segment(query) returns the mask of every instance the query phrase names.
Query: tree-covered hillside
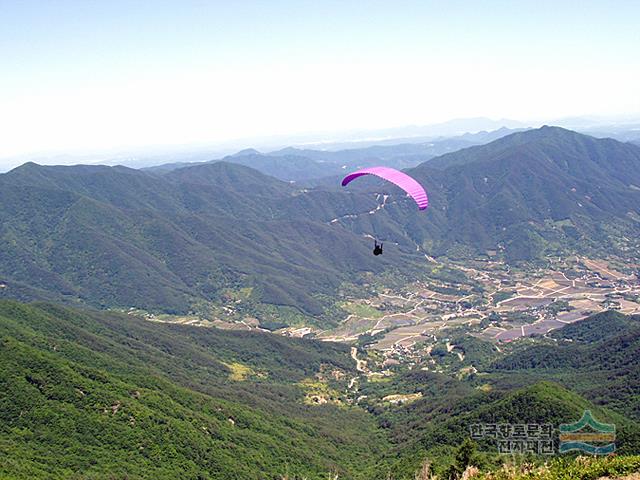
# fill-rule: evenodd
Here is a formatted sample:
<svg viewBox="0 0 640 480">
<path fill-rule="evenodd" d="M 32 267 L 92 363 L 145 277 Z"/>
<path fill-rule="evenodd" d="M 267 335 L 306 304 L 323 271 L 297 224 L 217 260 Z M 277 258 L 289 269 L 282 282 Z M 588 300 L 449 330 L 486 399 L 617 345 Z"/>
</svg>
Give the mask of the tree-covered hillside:
<svg viewBox="0 0 640 480">
<path fill-rule="evenodd" d="M 541 261 L 550 255 L 564 256 L 573 252 L 596 252 L 601 255 L 637 256 L 640 220 L 640 147 L 610 139 L 597 139 L 556 127 L 544 127 L 509 135 L 482 146 L 475 146 L 435 158 L 407 171 L 424 185 L 429 193 L 430 207 L 426 216 L 410 208 L 410 200 L 394 198 L 381 214 L 372 219 L 360 217 L 345 219 L 343 223 L 354 231 L 369 231 L 372 225 L 387 238 L 395 238 L 408 247 L 418 245 L 432 256 L 445 255 L 462 259 L 484 253 L 488 250 L 497 251 L 499 257 L 511 262 L 526 261 Z M 376 184 L 375 192 L 392 193 L 394 188 Z"/>
<path fill-rule="evenodd" d="M 293 477 L 324 478 L 332 471 L 344 478 L 369 478 L 368 471 L 387 443 L 364 411 L 345 405 L 306 405 L 306 382 L 324 382 L 326 388 L 340 392 L 354 369 L 346 347 L 265 335 L 153 324 L 131 316 L 92 312 L 80 312 L 47 304 L 24 305 L 3 300 L 0 305 L 0 478 L 181 478 L 252 479 Z"/>
<path fill-rule="evenodd" d="M 613 408 L 640 422 L 640 398 L 638 394 L 640 387 L 640 316 L 626 316 L 610 311 L 592 317 L 554 332 L 553 336 L 557 341 L 549 344 L 528 346 L 496 362 L 491 368 L 499 382 L 507 385 L 523 378 L 552 378 L 598 404 Z"/>
<path fill-rule="evenodd" d="M 243 166 L 219 163 L 178 170 L 162 177 L 122 167 L 43 167 L 29 163 L 0 177 L 0 279 L 7 285 L 0 293 L 12 298 L 81 301 L 99 307 L 133 307 L 184 314 L 202 304 L 224 302 L 224 296 L 245 288 L 251 292 L 245 304 L 236 306 L 251 315 L 254 304 L 285 305 L 311 316 L 320 316 L 331 303 L 325 300 L 345 281 L 355 281 L 361 272 L 387 270 L 401 259 L 401 251 L 373 261 L 368 240 L 329 223 L 331 219 L 356 211 L 367 211 L 376 207 L 375 197 L 348 193 L 332 194 L 321 191 L 304 193 L 289 185 Z"/>
<path fill-rule="evenodd" d="M 240 316 L 261 316 L 265 305 L 281 314 L 283 309 L 322 323 L 339 321 L 344 313 L 337 310 L 335 296 L 341 285 L 363 283 L 361 275 L 388 273 L 410 277 L 427 273 L 423 267 L 424 255 L 466 258 L 492 251 L 509 262 L 544 261 L 545 256 L 593 252 L 625 258 L 637 256 L 640 213 L 640 148 L 608 139 L 596 139 L 558 128 L 547 127 L 509 135 L 483 146 L 466 149 L 426 162 L 410 171 L 429 191 L 431 207 L 423 213 L 394 186 L 367 177 L 348 187 L 299 188 L 244 166 L 225 162 L 201 164 L 157 174 L 120 167 L 82 166 L 49 168 L 28 163 L 0 177 L 0 279 L 6 287 L 0 289 L 0 295 L 11 298 L 80 302 L 99 307 L 137 308 L 183 314 L 193 310 L 208 314 L 232 300 Z M 372 235 L 386 242 L 385 255 L 372 257 L 370 244 Z"/>
<path fill-rule="evenodd" d="M 470 426 L 477 423 L 552 424 L 571 423 L 580 418 L 584 410 L 590 410 L 599 420 L 616 424 L 617 452 L 631 455 L 640 451 L 640 417 L 638 413 L 638 392 L 640 388 L 637 345 L 640 334 L 638 316 L 625 316 L 615 312 L 606 312 L 556 331 L 553 335 L 557 340 L 543 339 L 503 346 L 498 359 L 491 353 L 488 363 L 471 357 L 467 366 L 478 370 L 461 378 L 418 368 L 399 372 L 388 379 L 364 384 L 361 392 L 368 397 L 360 404 L 378 419 L 379 424 L 389 432 L 393 447 L 386 457 L 394 472 L 404 472 L 397 478 L 410 478 L 410 473 L 418 469 L 423 458 L 430 459 L 432 470 L 442 475 L 453 465 L 457 446 L 470 436 Z M 489 439 L 479 440 L 479 454 L 475 465 L 493 469 L 495 460 L 496 442 Z M 389 394 L 419 395 L 417 400 L 398 406 L 384 400 Z"/>
<path fill-rule="evenodd" d="M 635 453 L 640 447 L 640 428 L 637 415 L 616 399 L 615 378 L 628 380 L 626 394 L 638 391 L 633 375 L 616 373 L 622 359 L 632 352 L 633 342 L 618 345 L 617 355 L 605 355 L 585 371 L 569 367 L 519 367 L 539 346 L 516 348 L 504 358 L 477 374 L 460 378 L 417 369 L 401 370 L 385 381 L 363 378 L 345 345 L 287 338 L 265 333 L 238 332 L 149 322 L 131 315 L 73 309 L 44 303 L 26 305 L 11 301 L 0 301 L 0 458 L 0 477 L 21 479 L 58 478 L 195 478 L 237 479 L 290 478 L 325 479 L 337 473 L 339 479 L 410 480 L 428 458 L 432 471 L 445 478 L 459 467 L 460 446 L 470 435 L 470 426 L 478 423 L 557 424 L 576 421 L 584 410 L 591 410 L 598 420 L 615 424 L 619 454 Z M 491 439 L 479 439 L 473 464 L 488 472 L 504 462 Z M 594 351 L 614 342 L 606 337 L 592 348 L 569 350 L 572 358 L 588 365 Z M 571 327 L 566 335 L 576 338 L 595 333 L 593 322 L 600 320 L 606 329 L 607 319 L 586 320 L 582 333 Z M 638 320 L 614 316 L 611 322 L 631 322 L 621 335 L 629 335 Z M 394 404 L 389 395 L 414 395 L 416 401 Z M 570 343 L 552 345 L 559 354 L 574 346 Z M 347 386 L 359 375 L 359 392 Z M 596 393 L 608 388 L 613 394 L 606 398 Z M 545 457 L 528 459 L 540 463 Z M 625 397 L 632 405 L 633 395 Z"/>
</svg>

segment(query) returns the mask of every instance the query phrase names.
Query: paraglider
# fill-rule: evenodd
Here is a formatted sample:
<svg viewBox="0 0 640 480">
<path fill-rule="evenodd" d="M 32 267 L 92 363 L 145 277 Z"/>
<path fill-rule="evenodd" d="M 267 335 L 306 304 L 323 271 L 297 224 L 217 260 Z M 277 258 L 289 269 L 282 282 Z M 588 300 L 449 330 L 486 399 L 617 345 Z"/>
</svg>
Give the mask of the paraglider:
<svg viewBox="0 0 640 480">
<path fill-rule="evenodd" d="M 389 167 L 378 166 L 359 170 L 348 175 L 342 180 L 342 186 L 345 186 L 358 177 L 365 175 L 373 175 L 388 181 L 398 186 L 411 196 L 418 206 L 419 210 L 425 210 L 428 206 L 428 198 L 425 190 L 417 181 L 405 173 Z"/>
<path fill-rule="evenodd" d="M 378 166 L 359 170 L 348 175 L 341 182 L 342 186 L 346 186 L 352 181 L 357 178 L 364 175 L 373 175 L 388 181 L 396 185 L 405 191 L 416 203 L 420 210 L 425 210 L 429 204 L 427 194 L 423 187 L 414 179 L 405 173 L 389 167 Z M 378 244 L 377 239 L 374 239 L 374 247 L 373 254 L 376 256 L 383 254 L 383 243 Z"/>
</svg>

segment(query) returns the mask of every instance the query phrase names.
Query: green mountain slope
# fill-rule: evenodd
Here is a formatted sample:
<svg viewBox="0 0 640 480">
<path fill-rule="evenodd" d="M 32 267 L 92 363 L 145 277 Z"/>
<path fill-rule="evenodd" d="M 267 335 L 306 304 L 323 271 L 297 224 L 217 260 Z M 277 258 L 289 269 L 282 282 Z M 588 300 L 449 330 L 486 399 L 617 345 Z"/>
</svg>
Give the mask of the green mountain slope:
<svg viewBox="0 0 640 480">
<path fill-rule="evenodd" d="M 425 384 L 415 390 L 423 394 L 422 399 L 401 407 L 387 407 L 376 412 L 379 419 L 389 430 L 394 446 L 387 454 L 383 463 L 400 478 L 411 478 L 424 458 L 430 459 L 436 472 L 442 474 L 447 471 L 452 462 L 457 448 L 465 439 L 470 437 L 472 424 L 550 424 L 554 426 L 553 441 L 557 449 L 558 442 L 558 424 L 574 422 L 580 418 L 585 410 L 590 410 L 602 422 L 616 423 L 618 452 L 628 454 L 637 452 L 640 447 L 640 424 L 615 410 L 604 408 L 596 405 L 575 392 L 556 383 L 537 379 L 532 384 L 517 388 L 485 392 L 470 387 L 469 383 L 462 382 L 467 388 L 466 395 L 460 395 L 463 387 L 454 385 L 460 381 L 438 379 L 438 375 L 430 374 L 424 377 Z M 497 443 L 493 438 L 478 439 L 481 463 L 486 466 L 496 461 Z M 442 388 L 438 394 L 429 393 L 426 380 Z"/>
<path fill-rule="evenodd" d="M 460 443 L 469 436 L 471 425 L 479 423 L 564 423 L 576 421 L 585 409 L 591 410 L 598 420 L 616 424 L 618 450 L 622 455 L 640 449 L 640 426 L 621 402 L 603 402 L 594 391 L 611 387 L 600 373 L 638 366 L 621 360 L 634 351 L 637 338 L 622 346 L 618 336 L 603 339 L 592 350 L 587 342 L 569 353 L 579 364 L 588 365 L 597 349 L 606 352 L 618 342 L 617 356 L 604 355 L 586 371 L 518 367 L 537 346 L 518 349 L 495 366 L 462 380 L 417 369 L 400 372 L 386 382 L 361 380 L 360 400 L 354 405 L 346 393 L 349 381 L 357 374 L 347 346 L 247 332 L 234 332 L 148 322 L 131 315 L 75 310 L 50 304 L 24 304 L 0 300 L 0 457 L 0 475 L 4 478 L 123 478 L 294 478 L 325 479 L 332 472 L 349 479 L 411 479 L 425 457 L 430 459 L 437 474 L 448 471 Z M 491 468 L 504 458 L 496 455 L 495 441 L 480 440 L 478 462 L 484 468 Z M 416 401 L 396 406 L 383 398 L 396 393 L 421 394 Z M 572 328 L 568 335 L 575 338 L 595 329 L 593 325 L 581 333 Z M 550 346 L 561 353 L 578 342 Z M 322 395 L 329 403 L 309 402 L 310 395 Z M 598 320 L 619 324 L 625 319 L 614 316 Z M 627 392 L 637 392 L 637 386 L 629 383 Z"/>
<path fill-rule="evenodd" d="M 456 446 L 469 436 L 471 425 L 481 423 L 548 423 L 556 425 L 573 422 L 580 418 L 584 410 L 591 410 L 595 417 L 603 421 L 616 424 L 618 453 L 636 453 L 640 447 L 640 417 L 638 413 L 638 394 L 640 383 L 638 361 L 639 317 L 606 312 L 554 332 L 555 341 L 547 339 L 502 350 L 500 359 L 496 361 L 493 351 L 486 362 L 472 361 L 479 371 L 460 379 L 419 369 L 400 372 L 386 381 L 363 384 L 361 393 L 367 396 L 360 404 L 378 418 L 380 425 L 388 431 L 394 447 L 384 456 L 392 471 L 404 473 L 397 478 L 410 478 L 425 457 L 430 459 L 435 470 L 442 474 L 453 461 Z M 490 455 L 496 448 L 496 441 L 479 440 L 480 459 L 485 467 L 495 460 Z M 416 400 L 403 405 L 391 405 L 384 397 L 399 393 L 419 396 Z"/>
<path fill-rule="evenodd" d="M 353 364 L 345 347 L 290 339 L 273 336 L 152 324 L 130 316 L 91 312 L 79 312 L 47 304 L 27 305 L 4 301 L 0 303 L 0 474 L 4 478 L 139 478 L 279 478 L 284 475 L 323 478 L 332 470 L 347 478 L 368 478 L 366 473 L 385 444 L 372 421 L 363 412 L 348 406 L 306 406 L 301 382 L 322 372 L 334 370 L 353 375 Z M 344 383 L 326 380 L 332 389 L 344 388 Z"/>
<path fill-rule="evenodd" d="M 587 251 L 628 256 L 638 251 L 638 238 L 640 203 L 640 148 L 608 139 L 597 139 L 555 127 L 544 127 L 540 129 L 516 133 L 482 146 L 468 148 L 428 161 L 409 171 L 429 190 L 431 207 L 425 220 L 416 212 L 395 204 L 384 210 L 391 218 L 378 218 L 379 223 L 396 220 L 400 226 L 381 227 L 391 232 L 404 231 L 413 242 L 434 255 L 443 254 L 460 257 L 496 250 L 509 261 L 542 259 L 546 255 L 563 255 L 573 251 Z M 367 228 L 356 219 L 351 222 L 358 228 Z"/>
<path fill-rule="evenodd" d="M 337 195 L 319 191 L 305 195 L 287 184 L 245 167 L 224 162 L 174 171 L 163 178 L 123 167 L 43 167 L 27 164 L 0 177 L 0 239 L 0 278 L 8 284 L 1 294 L 23 299 L 78 300 L 101 307 L 130 307 L 186 313 L 204 302 L 220 304 L 227 289 L 253 288 L 247 311 L 262 303 L 289 306 L 308 315 L 321 316 L 328 304 L 322 298 L 333 293 L 343 281 L 352 280 L 361 272 L 386 270 L 397 260 L 393 255 L 374 261 L 370 254 L 368 240 L 329 223 L 330 219 L 355 211 L 366 211 L 375 207 L 375 198 L 344 192 Z"/>
<path fill-rule="evenodd" d="M 608 139 L 596 139 L 558 128 L 547 127 L 508 135 L 483 146 L 463 150 L 424 163 L 409 172 L 428 188 L 432 206 L 423 213 L 394 186 L 367 177 L 348 187 L 302 189 L 240 165 L 221 161 L 177 169 L 161 175 L 120 167 L 42 167 L 31 163 L 0 176 L 0 279 L 8 285 L 0 294 L 13 298 L 81 302 L 100 307 L 139 308 L 180 314 L 194 310 L 218 317 L 222 305 L 248 291 L 234 308 L 240 318 L 264 314 L 266 304 L 271 316 L 287 316 L 289 324 L 302 317 L 320 323 L 339 320 L 333 298 L 343 283 L 360 283 L 364 274 L 391 272 L 413 277 L 423 273 L 424 254 L 466 258 L 494 250 L 508 262 L 543 261 L 547 256 L 581 253 L 635 257 L 640 249 L 640 148 Z M 385 256 L 373 257 L 370 253 L 371 235 L 386 241 Z"/>
<path fill-rule="evenodd" d="M 495 363 L 492 368 L 502 382 L 509 383 L 524 378 L 552 378 L 580 393 L 595 403 L 612 408 L 640 421 L 640 400 L 637 394 L 640 388 L 640 316 L 625 316 L 615 312 L 605 312 L 559 330 L 552 335 L 559 340 L 557 344 L 530 346 Z"/>
</svg>

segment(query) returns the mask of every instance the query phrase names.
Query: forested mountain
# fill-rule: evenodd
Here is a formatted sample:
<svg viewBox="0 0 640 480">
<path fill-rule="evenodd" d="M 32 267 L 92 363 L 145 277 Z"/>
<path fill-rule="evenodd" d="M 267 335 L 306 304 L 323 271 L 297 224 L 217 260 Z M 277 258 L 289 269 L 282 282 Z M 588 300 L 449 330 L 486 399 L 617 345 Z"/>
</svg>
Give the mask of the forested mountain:
<svg viewBox="0 0 640 480">
<path fill-rule="evenodd" d="M 78 166 L 74 167 L 44 167 L 29 163 L 0 177 L 0 239 L 0 276 L 7 285 L 2 294 L 19 298 L 77 299 L 99 306 L 137 307 L 185 313 L 200 301 L 219 301 L 225 289 L 254 288 L 253 296 L 257 301 L 290 306 L 313 315 L 322 315 L 324 305 L 319 297 L 333 293 L 342 281 L 353 280 L 359 272 L 380 271 L 399 259 L 392 254 L 376 261 L 369 254 L 369 240 L 328 223 L 331 219 L 357 211 L 368 211 L 376 208 L 375 198 L 346 192 L 328 194 L 324 191 L 302 192 L 287 184 L 245 167 L 222 162 L 176 170 L 163 177 L 123 167 Z"/>
<path fill-rule="evenodd" d="M 0 280 L 7 284 L 0 294 L 14 298 L 80 301 L 103 307 L 133 307 L 179 313 L 216 304 L 245 287 L 250 301 L 237 306 L 251 314 L 255 304 L 281 305 L 314 317 L 330 317 L 331 298 L 342 283 L 358 283 L 360 274 L 395 270 L 412 275 L 423 253 L 463 258 L 480 254 L 491 248 L 508 261 L 544 259 L 544 255 L 599 251 L 626 257 L 638 251 L 640 212 L 640 149 L 634 145 L 588 137 L 559 128 L 545 127 L 506 136 L 489 144 L 459 151 L 424 163 L 409 172 L 429 190 L 431 207 L 423 213 L 393 186 L 368 178 L 348 187 L 304 189 L 237 164 L 216 162 L 176 169 L 162 175 L 121 167 L 86 166 L 44 167 L 29 163 L 0 176 Z M 388 248 L 380 258 L 369 255 L 371 235 L 386 241 Z"/>
<path fill-rule="evenodd" d="M 571 360 L 564 366 L 566 378 L 540 366 L 522 368 L 538 346 L 519 348 L 487 370 L 462 379 L 417 369 L 400 372 L 385 382 L 361 379 L 362 391 L 349 390 L 350 379 L 358 375 L 347 346 L 266 334 L 153 323 L 134 316 L 109 312 L 81 311 L 44 303 L 26 305 L 11 301 L 0 302 L 0 476 L 14 479 L 95 478 L 283 478 L 325 479 L 330 475 L 352 479 L 411 480 L 425 457 L 431 460 L 433 469 L 444 478 L 458 460 L 454 458 L 471 425 L 479 423 L 557 424 L 576 421 L 587 408 L 601 421 L 615 423 L 619 453 L 638 452 L 640 441 L 639 417 L 614 400 L 598 397 L 595 390 L 613 386 L 599 383 L 608 373 L 615 378 L 618 364 L 636 351 L 622 343 L 614 355 L 603 354 L 597 365 L 589 360 L 597 349 L 613 343 L 610 338 L 583 349 L 570 350 Z M 637 327 L 637 318 L 616 316 L 595 317 L 558 334 L 567 338 L 587 338 L 598 323 L 623 325 L 619 335 L 631 335 Z M 480 440 L 481 449 L 472 461 L 485 469 L 499 464 L 495 442 Z M 422 398 L 412 403 L 394 405 L 382 399 L 391 392 L 419 393 Z M 572 382 L 576 364 L 588 369 L 589 375 Z M 637 391 L 637 383 L 627 383 L 627 392 Z M 323 404 L 312 400 L 317 395 L 329 400 Z"/>
<path fill-rule="evenodd" d="M 16 479 L 109 478 L 255 479 L 291 477 L 324 478 L 333 471 L 343 478 L 371 479 L 371 469 L 387 443 L 372 418 L 360 409 L 332 404 L 310 405 L 304 402 L 310 385 L 319 384 L 339 397 L 355 369 L 346 346 L 285 338 L 273 335 L 155 324 L 130 316 L 101 312 L 80 312 L 48 304 L 26 305 L 0 300 L 0 477 Z M 338 372 L 343 380 L 334 380 L 331 372 Z"/>
<path fill-rule="evenodd" d="M 548 423 L 556 425 L 577 420 L 585 410 L 590 410 L 600 420 L 616 424 L 618 450 L 622 453 L 636 453 L 640 447 L 640 412 L 637 393 L 640 388 L 638 357 L 638 339 L 640 335 L 640 317 L 623 315 L 609 311 L 557 330 L 553 335 L 557 340 L 513 346 L 510 351 L 502 352 L 500 357 L 483 365 L 481 359 L 472 360 L 471 364 L 478 367 L 477 372 L 461 380 L 443 374 L 415 369 L 403 373 L 382 384 L 373 382 L 362 387 L 368 397 L 363 404 L 389 432 L 393 447 L 387 456 L 398 460 L 393 464 L 396 471 L 404 471 L 407 477 L 419 466 L 420 451 L 430 459 L 453 456 L 455 449 L 469 434 L 470 425 L 481 423 Z M 407 394 L 419 393 L 421 397 L 416 401 L 395 409 L 386 407 L 380 400 L 390 393 L 400 391 Z M 496 445 L 481 439 L 482 451 L 492 451 Z"/>
<path fill-rule="evenodd" d="M 552 378 L 580 393 L 594 402 L 613 408 L 640 422 L 640 399 L 637 393 L 640 389 L 640 316 L 627 316 L 610 311 L 595 315 L 586 320 L 570 325 L 553 333 L 558 343 L 552 344 L 530 346 L 493 364 L 493 372 L 501 378 L 501 382 L 511 383 L 512 379 L 524 376 L 531 378 Z"/>
<path fill-rule="evenodd" d="M 543 127 L 509 135 L 486 145 L 468 148 L 426 162 L 408 172 L 420 181 L 429 190 L 431 206 L 425 219 L 417 212 L 400 205 L 391 204 L 385 210 L 386 215 L 376 215 L 377 228 L 386 236 L 398 236 L 398 231 L 404 231 L 410 243 L 417 244 L 432 255 L 463 257 L 497 249 L 508 261 L 531 260 L 578 250 L 606 252 L 626 256 L 638 251 L 638 233 L 640 225 L 640 147 L 608 139 L 597 139 L 555 127 Z M 369 219 L 358 218 L 345 220 L 355 232 L 369 229 Z"/>
</svg>

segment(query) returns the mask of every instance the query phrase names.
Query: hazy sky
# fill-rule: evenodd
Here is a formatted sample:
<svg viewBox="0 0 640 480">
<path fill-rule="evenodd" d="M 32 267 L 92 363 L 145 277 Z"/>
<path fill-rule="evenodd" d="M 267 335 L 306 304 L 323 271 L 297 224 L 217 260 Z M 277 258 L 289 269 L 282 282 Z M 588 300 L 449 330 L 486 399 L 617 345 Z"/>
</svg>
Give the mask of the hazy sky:
<svg viewBox="0 0 640 480">
<path fill-rule="evenodd" d="M 0 158 L 23 153 L 198 142 L 291 133 L 427 124 L 459 117 L 482 116 L 525 120 L 587 114 L 636 114 L 640 112 L 640 1 L 380 1 L 235 1 L 0 0 Z"/>
</svg>

